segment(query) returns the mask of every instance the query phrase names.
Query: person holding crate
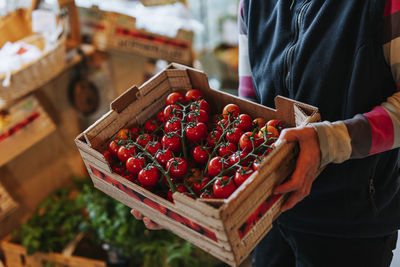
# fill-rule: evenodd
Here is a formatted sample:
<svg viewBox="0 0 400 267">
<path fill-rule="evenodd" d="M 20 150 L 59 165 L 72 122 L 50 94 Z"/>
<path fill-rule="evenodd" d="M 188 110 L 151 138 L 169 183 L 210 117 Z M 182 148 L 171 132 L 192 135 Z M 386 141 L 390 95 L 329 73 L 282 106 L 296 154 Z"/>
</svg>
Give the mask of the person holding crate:
<svg viewBox="0 0 400 267">
<path fill-rule="evenodd" d="M 282 207 L 283 212 L 274 224 L 273 228 L 255 249 L 253 266 L 390 266 L 400 224 L 400 179 L 399 172 L 400 122 L 400 7 L 400 0 L 356 1 L 321 0 L 259 1 L 241 0 L 239 11 L 239 96 L 252 100 L 267 106 L 273 106 L 275 95 L 282 95 L 318 107 L 324 121 L 300 128 L 283 130 L 278 142 L 285 140 L 299 143 L 300 151 L 295 171 L 287 181 L 275 188 L 274 194 L 289 193 L 289 198 Z M 142 219 L 149 229 L 160 229 L 158 225 L 136 212 L 131 213 L 138 219 Z"/>
<path fill-rule="evenodd" d="M 400 224 L 400 188 L 399 165 L 400 125 L 400 0 L 358 1 L 316 0 L 258 1 L 241 0 L 239 10 L 239 72 L 240 78 L 239 95 L 272 107 L 275 95 L 282 95 L 318 107 L 324 122 L 316 123 L 306 127 L 284 130 L 279 140 L 299 141 L 300 151 L 295 171 L 287 181 L 274 189 L 274 194 L 291 193 L 282 208 L 283 213 L 276 221 L 273 228 L 255 250 L 253 266 L 390 266 Z M 317 177 L 319 168 L 322 173 Z"/>
</svg>

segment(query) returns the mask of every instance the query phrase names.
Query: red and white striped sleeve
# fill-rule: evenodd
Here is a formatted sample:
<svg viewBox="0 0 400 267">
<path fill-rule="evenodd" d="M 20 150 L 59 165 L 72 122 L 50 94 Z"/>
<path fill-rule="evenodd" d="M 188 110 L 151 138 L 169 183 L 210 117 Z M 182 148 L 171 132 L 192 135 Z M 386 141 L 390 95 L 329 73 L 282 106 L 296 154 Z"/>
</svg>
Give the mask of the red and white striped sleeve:
<svg viewBox="0 0 400 267">
<path fill-rule="evenodd" d="M 350 158 L 360 158 L 392 149 L 400 147 L 400 0 L 387 0 L 384 15 L 384 40 L 383 49 L 386 61 L 391 68 L 392 74 L 399 90 L 391 96 L 383 103 L 379 106 L 374 107 L 371 111 L 363 114 L 359 114 L 348 120 L 331 123 L 326 121 L 321 123 L 317 123 L 313 125 L 318 134 L 321 151 L 321 166 L 325 165 L 331 162 L 339 163 Z"/>
<path fill-rule="evenodd" d="M 252 77 L 250 66 L 248 50 L 248 44 L 247 29 L 243 17 L 243 0 L 241 0 L 239 5 L 238 14 L 238 22 L 239 36 L 238 40 L 239 46 L 239 84 L 238 93 L 240 97 L 252 100 L 255 100 L 256 96 L 253 86 Z"/>
</svg>

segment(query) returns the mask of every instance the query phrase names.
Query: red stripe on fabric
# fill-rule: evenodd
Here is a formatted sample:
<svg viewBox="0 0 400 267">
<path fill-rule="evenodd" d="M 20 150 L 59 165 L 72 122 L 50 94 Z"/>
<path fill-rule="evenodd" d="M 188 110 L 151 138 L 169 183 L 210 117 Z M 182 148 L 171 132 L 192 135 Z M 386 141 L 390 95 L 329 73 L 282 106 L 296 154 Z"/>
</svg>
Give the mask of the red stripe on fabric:
<svg viewBox="0 0 400 267">
<path fill-rule="evenodd" d="M 394 13 L 400 11 L 400 0 L 388 0 L 386 3 L 386 5 L 384 13 L 384 17 L 389 16 Z"/>
<path fill-rule="evenodd" d="M 375 154 L 381 152 L 391 149 L 394 143 L 394 129 L 392 120 L 390 116 L 387 111 L 383 107 L 377 106 L 372 111 L 362 114 L 368 119 L 371 129 L 371 134 L 372 138 L 371 149 L 369 155 Z"/>
<path fill-rule="evenodd" d="M 239 96 L 249 97 L 253 97 L 255 96 L 255 92 L 253 86 L 252 77 L 250 76 L 241 76 L 239 79 Z"/>
<path fill-rule="evenodd" d="M 241 17 L 243 17 L 243 0 L 240 0 L 239 7 L 239 9 Z"/>
</svg>

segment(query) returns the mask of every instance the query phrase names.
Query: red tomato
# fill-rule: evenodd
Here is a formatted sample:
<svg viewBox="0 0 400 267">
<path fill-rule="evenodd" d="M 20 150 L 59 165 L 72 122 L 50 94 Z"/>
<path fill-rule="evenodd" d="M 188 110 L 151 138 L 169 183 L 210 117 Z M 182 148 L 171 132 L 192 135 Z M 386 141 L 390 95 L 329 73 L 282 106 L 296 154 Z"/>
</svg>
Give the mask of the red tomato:
<svg viewBox="0 0 400 267">
<path fill-rule="evenodd" d="M 166 122 L 166 118 L 164 117 L 164 113 L 163 111 L 159 111 L 156 116 L 156 121 L 158 125 L 160 125 L 165 122 Z"/>
<path fill-rule="evenodd" d="M 131 139 L 136 139 L 139 135 L 140 130 L 139 129 L 138 127 L 132 127 L 129 129 L 129 133 L 131 137 Z"/>
<path fill-rule="evenodd" d="M 228 120 L 224 119 L 222 119 L 217 122 L 217 128 L 216 126 L 217 130 L 218 130 L 222 132 L 229 126 L 229 124 Z"/>
<path fill-rule="evenodd" d="M 157 121 L 153 119 L 150 119 L 146 121 L 144 125 L 144 131 L 148 133 L 152 133 L 156 130 L 158 125 L 157 126 Z"/>
<path fill-rule="evenodd" d="M 143 169 L 139 171 L 138 175 L 138 179 L 140 183 L 144 186 L 148 187 L 152 187 L 156 185 L 160 177 L 160 174 L 158 170 L 155 166 L 151 165 L 147 166 Z"/>
<path fill-rule="evenodd" d="M 143 148 L 146 147 L 147 144 L 151 141 L 152 141 L 152 137 L 149 134 L 145 133 L 143 134 L 138 136 L 136 140 L 136 143 L 143 147 Z"/>
<path fill-rule="evenodd" d="M 178 192 L 183 193 L 188 193 L 188 192 L 187 188 L 183 185 L 179 185 L 176 189 Z"/>
<path fill-rule="evenodd" d="M 240 108 L 235 104 L 227 104 L 223 109 L 222 114 L 224 118 L 224 119 L 228 121 L 228 120 L 232 121 L 233 119 L 238 117 L 240 113 Z"/>
<path fill-rule="evenodd" d="M 132 145 L 133 146 L 126 145 L 128 146 L 121 146 L 118 151 L 117 155 L 120 160 L 125 163 L 127 160 L 129 158 L 134 155 L 135 155 L 136 150 L 134 146 Z"/>
<path fill-rule="evenodd" d="M 208 175 L 212 177 L 214 177 L 220 174 L 223 168 L 225 169 L 226 168 L 229 166 L 227 162 L 221 157 L 214 157 L 209 161 L 208 166 Z"/>
<path fill-rule="evenodd" d="M 222 135 L 222 132 L 218 130 L 213 130 L 208 134 L 207 141 L 207 145 L 213 148 L 214 146 L 215 148 L 216 143 L 218 143 Z"/>
<path fill-rule="evenodd" d="M 202 164 L 206 163 L 209 157 L 209 154 L 207 148 L 204 147 L 199 145 L 194 148 L 192 153 L 193 157 L 194 160 L 199 163 Z"/>
<path fill-rule="evenodd" d="M 205 100 L 203 99 L 199 99 L 201 100 L 196 101 L 190 105 L 190 109 L 191 111 L 194 110 L 198 110 L 200 109 L 206 111 L 208 114 L 210 111 L 210 107 L 209 103 Z"/>
<path fill-rule="evenodd" d="M 135 157 L 130 157 L 126 162 L 126 168 L 131 174 L 136 175 L 138 174 L 140 170 L 141 170 L 146 166 L 146 162 L 144 157 L 138 156 L 133 156 Z"/>
<path fill-rule="evenodd" d="M 187 119 L 188 122 L 197 122 L 208 123 L 209 117 L 208 118 L 208 113 L 206 111 L 199 109 L 201 110 L 192 111 L 188 114 Z"/>
<path fill-rule="evenodd" d="M 214 196 L 213 192 L 205 191 L 204 192 L 200 194 L 200 198 L 205 199 L 215 199 L 215 194 Z"/>
<path fill-rule="evenodd" d="M 190 89 L 192 90 L 187 91 L 185 95 L 186 102 L 187 101 L 195 101 L 200 99 L 204 97 L 203 96 L 202 93 L 198 90 L 194 89 Z"/>
<path fill-rule="evenodd" d="M 233 153 L 237 151 L 237 145 L 234 144 L 230 142 L 225 142 L 227 143 L 222 143 L 220 147 L 218 148 L 218 152 L 219 156 L 223 157 L 225 156 L 229 156 L 233 154 Z"/>
<path fill-rule="evenodd" d="M 252 166 L 253 170 L 256 171 L 259 169 L 259 165 L 260 167 L 262 160 L 267 156 L 264 156 L 260 155 L 255 158 L 257 159 L 254 159 Z"/>
<path fill-rule="evenodd" d="M 261 145 L 261 144 L 263 141 L 264 140 L 257 135 L 251 132 L 245 132 L 241 137 L 239 141 L 239 145 L 241 149 L 247 152 L 249 152 Z"/>
<path fill-rule="evenodd" d="M 179 134 L 181 134 L 180 133 L 182 129 L 182 124 L 180 120 L 176 118 L 172 118 L 167 121 L 164 127 L 164 131 L 167 133 L 171 132 L 175 132 Z"/>
<path fill-rule="evenodd" d="M 112 162 L 111 152 L 109 150 L 105 150 L 102 154 L 107 162 L 110 163 Z"/>
<path fill-rule="evenodd" d="M 161 146 L 160 142 L 156 141 L 151 141 L 153 142 L 149 142 L 146 148 L 146 151 L 150 153 L 150 154 L 154 156 L 157 152 L 157 151 L 161 150 L 162 146 Z"/>
<path fill-rule="evenodd" d="M 226 139 L 232 143 L 237 144 L 239 143 L 240 138 L 243 134 L 244 133 L 241 129 L 236 127 L 237 128 L 229 129 L 226 134 Z"/>
<path fill-rule="evenodd" d="M 198 195 L 200 194 L 202 189 L 210 182 L 210 179 L 206 177 L 202 177 L 202 178 L 194 183 L 193 182 L 192 188 L 194 192 Z"/>
<path fill-rule="evenodd" d="M 235 184 L 239 187 L 247 178 L 251 176 L 252 173 L 254 173 L 254 170 L 250 168 L 245 168 L 241 167 L 235 172 L 234 179 Z"/>
<path fill-rule="evenodd" d="M 236 152 L 230 156 L 229 161 L 231 165 L 233 165 L 240 162 L 240 164 L 239 165 L 247 167 L 250 163 L 250 162 L 253 158 L 253 156 L 249 156 L 247 152 L 243 151 L 238 151 Z"/>
<path fill-rule="evenodd" d="M 214 184 L 213 185 L 213 192 L 216 198 L 225 199 L 229 197 L 236 189 L 237 187 L 234 182 L 232 178 L 231 180 L 228 176 L 223 176 L 219 179 L 215 180 Z"/>
<path fill-rule="evenodd" d="M 170 175 L 174 178 L 180 179 L 184 177 L 186 174 L 188 170 L 188 165 L 186 161 L 182 158 L 172 158 L 167 162 L 166 167 Z"/>
<path fill-rule="evenodd" d="M 111 141 L 110 142 L 108 146 L 108 150 L 110 151 L 111 155 L 116 156 L 118 155 L 118 151 L 120 147 L 119 143 L 118 145 L 118 140 L 116 139 Z"/>
<path fill-rule="evenodd" d="M 183 114 L 182 107 L 181 107 L 177 105 L 169 105 L 167 106 L 166 106 L 163 112 L 164 113 L 164 117 L 166 120 L 174 117 L 181 118 L 183 117 Z"/>
<path fill-rule="evenodd" d="M 266 122 L 265 119 L 264 119 L 260 117 L 256 118 L 253 121 L 253 127 L 260 129 L 264 126 L 265 126 Z"/>
<path fill-rule="evenodd" d="M 173 92 L 168 95 L 166 99 L 166 106 L 171 105 L 173 105 L 177 103 L 177 102 L 182 104 L 184 103 L 184 99 L 183 95 L 177 92 Z"/>
<path fill-rule="evenodd" d="M 173 154 L 171 150 L 167 149 L 165 150 L 158 150 L 158 151 L 155 155 L 156 160 L 160 163 L 159 164 L 165 168 L 166 167 L 166 163 L 172 158 L 173 158 Z"/>
<path fill-rule="evenodd" d="M 234 124 L 236 125 L 235 126 L 241 129 L 242 131 L 247 132 L 252 130 L 253 125 L 253 121 L 251 117 L 247 114 L 240 114 L 238 118 L 238 122 Z"/>
<path fill-rule="evenodd" d="M 276 128 L 279 132 L 280 133 L 283 129 L 287 127 L 286 123 L 285 122 L 280 120 L 275 119 L 273 120 L 269 120 L 266 124 L 266 126 L 271 126 Z"/>
<path fill-rule="evenodd" d="M 199 123 L 189 123 L 186 128 L 185 133 L 186 133 L 186 137 L 188 140 L 189 141 L 199 143 L 199 142 L 207 137 L 207 125 L 201 122 L 197 122 Z"/>
<path fill-rule="evenodd" d="M 129 131 L 128 129 L 123 129 L 119 130 L 116 136 L 116 139 L 121 140 L 126 140 L 128 139 L 128 135 Z"/>
<path fill-rule="evenodd" d="M 165 134 L 162 138 L 161 141 L 162 146 L 164 149 L 168 149 L 175 153 L 181 151 L 181 140 L 179 136 L 173 133 L 169 134 Z"/>
<path fill-rule="evenodd" d="M 172 189 L 168 190 L 167 195 L 167 200 L 168 200 L 173 203 L 174 203 L 173 196 L 173 194 L 171 190 Z"/>
</svg>

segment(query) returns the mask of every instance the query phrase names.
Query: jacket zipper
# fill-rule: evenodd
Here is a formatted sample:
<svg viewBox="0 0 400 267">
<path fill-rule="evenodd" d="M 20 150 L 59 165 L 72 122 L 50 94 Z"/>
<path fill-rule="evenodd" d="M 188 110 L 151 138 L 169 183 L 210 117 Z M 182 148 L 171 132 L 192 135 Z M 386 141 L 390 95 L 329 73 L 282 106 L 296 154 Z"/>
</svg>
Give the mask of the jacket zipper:
<svg viewBox="0 0 400 267">
<path fill-rule="evenodd" d="M 293 53 L 295 47 L 299 40 L 299 35 L 303 15 L 304 15 L 306 9 L 309 4 L 307 0 L 302 6 L 297 16 L 296 20 L 295 35 L 294 39 L 288 49 L 287 49 L 285 57 L 286 73 L 284 80 L 285 87 L 286 91 L 286 93 L 289 93 L 289 89 L 290 75 L 291 74 L 290 70 L 291 64 L 291 60 Z M 290 10 L 292 10 L 295 2 L 295 0 L 293 0 L 290 7 Z"/>
</svg>

